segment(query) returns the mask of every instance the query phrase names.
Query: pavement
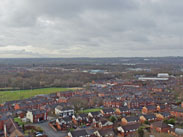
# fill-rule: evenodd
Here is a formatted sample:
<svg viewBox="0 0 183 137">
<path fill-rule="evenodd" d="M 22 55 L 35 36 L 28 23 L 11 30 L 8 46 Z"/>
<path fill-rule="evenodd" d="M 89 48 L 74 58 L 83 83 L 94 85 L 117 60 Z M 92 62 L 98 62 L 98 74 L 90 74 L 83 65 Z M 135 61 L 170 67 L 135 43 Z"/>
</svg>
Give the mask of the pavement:
<svg viewBox="0 0 183 137">
<path fill-rule="evenodd" d="M 49 137 L 66 137 L 67 136 L 67 132 L 65 132 L 57 131 L 57 132 L 52 129 L 48 124 L 48 122 L 44 122 L 44 123 L 33 124 L 33 125 L 41 127 L 44 131 L 44 135 L 45 134 Z"/>
</svg>

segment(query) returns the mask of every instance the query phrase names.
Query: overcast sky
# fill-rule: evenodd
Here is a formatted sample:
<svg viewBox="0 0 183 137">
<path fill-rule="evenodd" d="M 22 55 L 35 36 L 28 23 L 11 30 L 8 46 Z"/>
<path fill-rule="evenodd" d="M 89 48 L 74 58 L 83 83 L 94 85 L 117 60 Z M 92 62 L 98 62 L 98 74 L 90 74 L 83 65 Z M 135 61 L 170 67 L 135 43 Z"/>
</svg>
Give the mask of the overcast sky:
<svg viewBox="0 0 183 137">
<path fill-rule="evenodd" d="M 146 56 L 183 56 L 183 0 L 0 0 L 0 57 L 123 57 Z"/>
</svg>

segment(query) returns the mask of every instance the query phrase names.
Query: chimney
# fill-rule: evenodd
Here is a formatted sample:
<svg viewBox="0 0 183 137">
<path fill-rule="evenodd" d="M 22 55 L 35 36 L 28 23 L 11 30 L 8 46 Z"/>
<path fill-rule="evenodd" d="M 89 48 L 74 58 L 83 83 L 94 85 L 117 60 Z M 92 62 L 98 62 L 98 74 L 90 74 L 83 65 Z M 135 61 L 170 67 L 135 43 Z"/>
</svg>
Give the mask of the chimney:
<svg viewBox="0 0 183 137">
<path fill-rule="evenodd" d="M 4 124 L 4 137 L 7 137 L 7 133 L 6 124 Z"/>
</svg>

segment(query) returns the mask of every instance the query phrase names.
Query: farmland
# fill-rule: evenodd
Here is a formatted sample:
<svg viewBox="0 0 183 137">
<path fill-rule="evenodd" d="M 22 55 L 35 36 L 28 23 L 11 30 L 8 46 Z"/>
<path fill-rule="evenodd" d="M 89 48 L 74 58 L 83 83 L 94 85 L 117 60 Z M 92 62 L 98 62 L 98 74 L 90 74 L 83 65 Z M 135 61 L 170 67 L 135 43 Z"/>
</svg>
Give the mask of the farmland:
<svg viewBox="0 0 183 137">
<path fill-rule="evenodd" d="M 62 92 L 76 89 L 74 88 L 41 88 L 43 89 L 39 89 L 25 90 L 7 91 L 1 91 L 0 94 L 0 103 L 2 103 L 6 101 L 19 100 L 29 98 L 37 95 L 44 94 L 49 94 L 58 92 Z"/>
</svg>

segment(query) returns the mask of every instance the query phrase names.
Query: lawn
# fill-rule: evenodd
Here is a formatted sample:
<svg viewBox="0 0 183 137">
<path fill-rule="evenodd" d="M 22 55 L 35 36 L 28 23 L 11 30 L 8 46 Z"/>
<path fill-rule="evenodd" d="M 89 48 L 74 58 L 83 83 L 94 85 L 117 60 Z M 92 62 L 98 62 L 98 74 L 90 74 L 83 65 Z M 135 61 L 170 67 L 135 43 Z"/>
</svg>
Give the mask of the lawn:
<svg viewBox="0 0 183 137">
<path fill-rule="evenodd" d="M 18 122 L 18 125 L 22 126 L 23 125 L 26 123 L 22 122 L 23 121 L 19 118 L 14 118 L 14 120 L 17 124 Z"/>
<path fill-rule="evenodd" d="M 94 108 L 90 109 L 87 109 L 79 111 L 79 113 L 83 113 L 96 112 L 101 110 L 101 108 Z"/>
<path fill-rule="evenodd" d="M 0 103 L 2 103 L 6 101 L 18 100 L 23 99 L 29 98 L 37 95 L 44 94 L 48 94 L 65 91 L 77 89 L 75 88 L 43 88 L 41 89 L 26 90 L 6 91 L 0 91 Z"/>
</svg>

